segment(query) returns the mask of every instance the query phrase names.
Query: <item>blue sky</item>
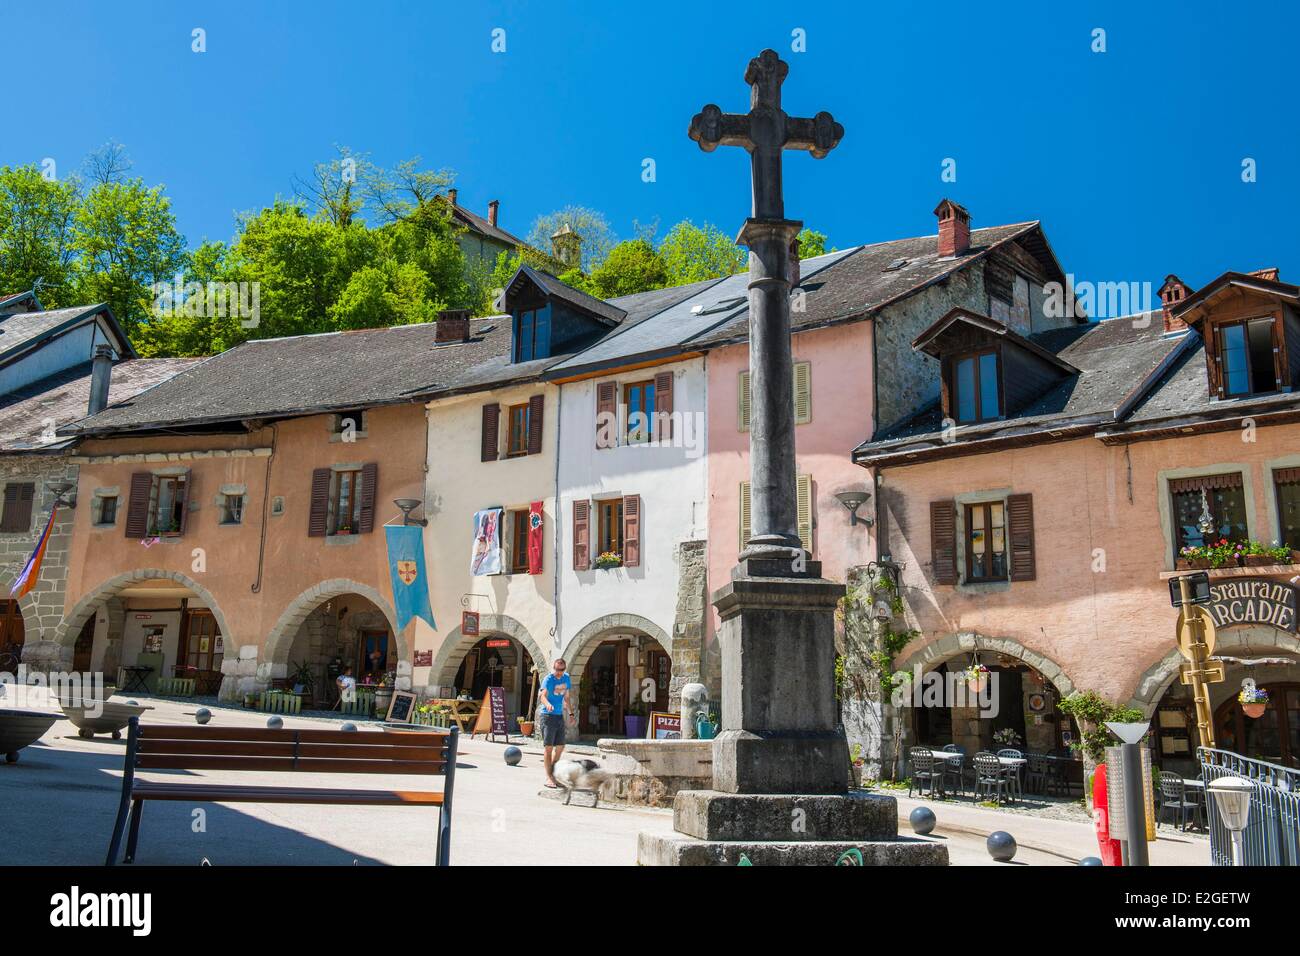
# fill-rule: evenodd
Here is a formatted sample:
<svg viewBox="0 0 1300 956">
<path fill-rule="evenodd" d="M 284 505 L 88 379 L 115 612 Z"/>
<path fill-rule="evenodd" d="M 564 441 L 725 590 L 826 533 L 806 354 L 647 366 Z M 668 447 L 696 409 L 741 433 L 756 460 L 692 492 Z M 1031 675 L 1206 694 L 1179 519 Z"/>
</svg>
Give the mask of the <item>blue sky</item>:
<svg viewBox="0 0 1300 956">
<path fill-rule="evenodd" d="M 1292 222 L 1299 198 L 1293 39 L 1300 16 L 1280 4 L 1038 4 L 912 3 L 581 3 L 213 2 L 155 2 L 5 4 L 0 23 L 10 54 L 6 96 L 0 99 L 0 165 L 55 159 L 65 174 L 107 139 L 125 144 L 145 181 L 164 183 L 189 240 L 231 237 L 235 212 L 262 207 L 342 143 L 385 165 L 413 155 L 457 172 L 461 202 L 481 212 L 498 197 L 503 227 L 525 235 L 535 215 L 575 202 L 603 210 L 621 237 L 631 236 L 634 222 L 710 221 L 733 233 L 748 212 L 748 166 L 743 150 L 703 153 L 685 136 L 690 117 L 708 101 L 739 112 L 748 106 L 742 75 L 749 57 L 771 45 L 791 64 L 784 105 L 794 115 L 829 109 L 847 130 L 841 146 L 822 162 L 794 153 L 786 161 L 787 214 L 829 234 L 838 246 L 934 232 L 931 209 L 946 194 L 968 206 L 976 227 L 1040 218 L 1066 269 L 1090 281 L 1159 281 L 1173 270 L 1195 287 L 1225 270 L 1280 265 L 1284 279 L 1300 280 L 1300 255 Z M 191 30 L 206 29 L 207 53 L 191 52 Z M 957 182 L 940 181 L 943 159 L 956 159 Z M 1244 158 L 1257 162 L 1257 182 L 1242 182 Z M 655 159 L 657 181 L 642 182 L 642 160 Z M 795 29 L 805 30 L 807 52 L 790 51 Z M 495 28 L 505 29 L 506 52 L 490 49 Z M 1105 29 L 1106 53 L 1091 52 L 1096 28 Z"/>
</svg>

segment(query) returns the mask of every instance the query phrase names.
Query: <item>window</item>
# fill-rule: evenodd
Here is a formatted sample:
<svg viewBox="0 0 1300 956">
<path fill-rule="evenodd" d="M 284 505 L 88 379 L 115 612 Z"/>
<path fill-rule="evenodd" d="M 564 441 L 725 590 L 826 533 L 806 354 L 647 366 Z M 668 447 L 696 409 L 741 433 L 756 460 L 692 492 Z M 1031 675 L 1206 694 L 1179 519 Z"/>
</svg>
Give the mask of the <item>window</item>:
<svg viewBox="0 0 1300 956">
<path fill-rule="evenodd" d="M 9 483 L 4 487 L 3 510 L 0 514 L 0 532 L 23 533 L 30 531 L 35 487 L 34 483 Z"/>
<path fill-rule="evenodd" d="M 1276 470 L 1274 476 L 1279 524 L 1278 540 L 1281 544 L 1296 550 L 1300 550 L 1300 467 Z"/>
<path fill-rule="evenodd" d="M 187 502 L 187 478 L 183 476 L 161 476 L 154 476 L 148 527 L 148 534 L 156 536 L 178 536 L 183 532 Z"/>
<path fill-rule="evenodd" d="M 347 535 L 359 532 L 361 509 L 361 497 L 360 492 L 361 474 L 359 470 L 336 471 L 332 476 L 329 521 L 329 535 Z"/>
<path fill-rule="evenodd" d="M 1176 553 L 1187 547 L 1197 547 L 1225 539 L 1231 542 L 1245 541 L 1248 537 L 1248 529 L 1242 477 L 1240 472 L 1200 478 L 1177 479 L 1170 481 Z M 1204 522 L 1209 531 L 1202 532 L 1201 526 Z"/>
<path fill-rule="evenodd" d="M 223 496 L 220 524 L 225 525 L 241 525 L 245 501 L 245 494 L 227 494 Z"/>
<path fill-rule="evenodd" d="M 528 542 L 529 536 L 529 521 L 530 513 L 528 509 L 510 511 L 511 533 L 510 566 L 511 574 L 528 573 L 529 569 Z"/>
<path fill-rule="evenodd" d="M 1274 356 L 1274 318 L 1266 317 L 1219 325 L 1217 331 L 1224 389 L 1226 396 L 1234 396 L 1267 393 L 1277 391 Z"/>
<path fill-rule="evenodd" d="M 613 499 L 595 502 L 597 514 L 597 556 L 610 553 L 622 556 L 624 547 L 623 499 Z"/>
<path fill-rule="evenodd" d="M 953 390 L 951 414 L 958 423 L 973 423 L 994 420 L 1000 417 L 998 356 L 994 350 L 953 359 Z"/>
<path fill-rule="evenodd" d="M 649 442 L 652 438 L 655 412 L 655 382 L 646 381 L 624 385 L 625 425 L 625 439 L 628 444 Z"/>
<path fill-rule="evenodd" d="M 800 474 L 796 476 L 797 512 L 797 531 L 804 549 L 811 554 L 813 550 L 813 483 L 810 475 Z M 740 533 L 739 548 L 743 553 L 752 534 L 752 512 L 750 482 L 742 482 L 740 486 L 739 503 L 739 529 Z"/>
<path fill-rule="evenodd" d="M 549 357 L 550 333 L 550 305 L 545 305 L 539 308 L 521 311 L 516 317 L 514 323 L 514 362 L 524 362 Z"/>
<path fill-rule="evenodd" d="M 965 505 L 966 529 L 966 579 L 970 582 L 1007 580 L 1007 543 L 1005 505 L 1000 502 Z"/>
<path fill-rule="evenodd" d="M 794 362 L 792 371 L 793 379 L 793 397 L 795 412 L 795 425 L 804 424 L 811 422 L 811 363 L 807 361 Z M 750 429 L 751 408 L 750 374 L 747 370 L 739 373 L 738 402 L 738 428 L 742 433 Z"/>
<path fill-rule="evenodd" d="M 96 497 L 97 513 L 95 520 L 95 525 L 111 526 L 115 524 L 119 497 L 114 494 Z"/>
<path fill-rule="evenodd" d="M 360 409 L 337 413 L 333 418 L 333 434 L 349 438 L 364 435 L 366 426 L 365 411 Z"/>
<path fill-rule="evenodd" d="M 508 407 L 508 418 L 507 457 L 519 456 L 528 454 L 529 420 L 529 403 L 524 403 Z"/>
</svg>

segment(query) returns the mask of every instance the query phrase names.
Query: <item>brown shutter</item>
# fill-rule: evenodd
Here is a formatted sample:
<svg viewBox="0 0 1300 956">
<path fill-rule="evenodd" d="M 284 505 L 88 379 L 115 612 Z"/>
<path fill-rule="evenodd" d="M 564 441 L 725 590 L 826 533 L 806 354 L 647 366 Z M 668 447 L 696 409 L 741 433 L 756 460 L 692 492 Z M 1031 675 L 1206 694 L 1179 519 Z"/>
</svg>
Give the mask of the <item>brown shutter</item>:
<svg viewBox="0 0 1300 956">
<path fill-rule="evenodd" d="M 640 497 L 635 495 L 623 497 L 623 536 L 624 540 L 623 553 L 623 565 L 629 567 L 639 566 L 640 562 L 640 550 L 641 546 L 640 537 L 641 520 L 640 509 Z"/>
<path fill-rule="evenodd" d="M 1207 362 L 1207 372 L 1209 392 L 1211 396 L 1223 397 L 1224 393 L 1222 358 L 1223 347 L 1221 331 L 1221 327 L 1210 325 L 1207 320 L 1205 349 Z"/>
<path fill-rule="evenodd" d="M 573 505 L 573 565 L 575 570 L 588 570 L 590 563 L 590 502 L 585 500 L 574 500 Z"/>
<path fill-rule="evenodd" d="M 1034 531 L 1032 499 L 1032 494 L 1015 494 L 1008 497 L 1007 501 L 1010 553 L 1010 581 L 1035 581 Z"/>
<path fill-rule="evenodd" d="M 542 450 L 544 405 L 544 395 L 540 394 L 529 398 L 527 450 L 528 455 L 539 454 Z"/>
<path fill-rule="evenodd" d="M 613 382 L 603 382 L 596 385 L 596 448 L 616 447 L 617 399 L 617 384 Z M 602 427 L 602 422 L 610 422 L 612 427 L 607 429 Z"/>
<path fill-rule="evenodd" d="M 673 411 L 674 372 L 665 371 L 656 374 L 654 381 L 655 395 L 655 420 L 653 424 L 655 441 L 669 441 L 672 437 L 671 415 Z"/>
<path fill-rule="evenodd" d="M 30 530 L 35 488 L 34 483 L 12 483 L 5 486 L 3 514 L 0 518 L 0 531 L 11 532 L 26 532 Z"/>
<path fill-rule="evenodd" d="M 499 439 L 500 405 L 496 403 L 483 405 L 482 410 L 481 461 L 485 462 L 498 460 L 499 455 Z"/>
<path fill-rule="evenodd" d="M 369 533 L 373 532 L 377 485 L 377 463 L 367 463 L 362 466 L 361 475 L 359 533 Z"/>
<path fill-rule="evenodd" d="M 189 506 L 191 498 L 191 486 L 193 479 L 192 471 L 187 470 L 183 477 L 184 480 L 180 506 L 181 516 L 178 534 L 183 536 L 186 530 L 189 511 Z"/>
<path fill-rule="evenodd" d="M 949 585 L 957 583 L 956 554 L 956 543 L 955 502 L 950 499 L 930 502 L 930 520 L 932 569 L 935 584 Z"/>
<path fill-rule="evenodd" d="M 148 535 L 149 508 L 153 482 L 153 475 L 149 472 L 136 472 L 132 474 L 130 485 L 130 495 L 124 533 L 127 538 L 142 540 Z"/>
<path fill-rule="evenodd" d="M 312 537 L 326 536 L 327 532 L 329 498 L 331 478 L 331 470 L 327 468 L 315 468 L 312 472 L 309 524 L 308 535 Z"/>
</svg>

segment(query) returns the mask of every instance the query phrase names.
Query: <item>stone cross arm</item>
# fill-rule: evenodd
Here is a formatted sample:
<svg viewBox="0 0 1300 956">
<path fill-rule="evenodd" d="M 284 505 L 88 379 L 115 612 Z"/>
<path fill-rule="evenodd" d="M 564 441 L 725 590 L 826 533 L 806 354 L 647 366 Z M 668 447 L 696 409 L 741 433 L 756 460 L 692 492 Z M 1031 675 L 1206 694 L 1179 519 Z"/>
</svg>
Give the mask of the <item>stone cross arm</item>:
<svg viewBox="0 0 1300 956">
<path fill-rule="evenodd" d="M 698 143 L 703 151 L 711 152 L 719 145 L 740 146 L 751 152 L 756 148 L 769 147 L 809 151 L 816 159 L 824 158 L 840 141 L 844 134 L 843 126 L 834 120 L 829 112 L 823 111 L 810 118 L 790 117 L 779 111 L 774 115 L 769 106 L 758 106 L 749 114 L 724 114 L 716 104 L 708 104 L 692 119 L 689 130 L 690 138 Z M 760 123 L 767 129 L 756 130 Z"/>
</svg>

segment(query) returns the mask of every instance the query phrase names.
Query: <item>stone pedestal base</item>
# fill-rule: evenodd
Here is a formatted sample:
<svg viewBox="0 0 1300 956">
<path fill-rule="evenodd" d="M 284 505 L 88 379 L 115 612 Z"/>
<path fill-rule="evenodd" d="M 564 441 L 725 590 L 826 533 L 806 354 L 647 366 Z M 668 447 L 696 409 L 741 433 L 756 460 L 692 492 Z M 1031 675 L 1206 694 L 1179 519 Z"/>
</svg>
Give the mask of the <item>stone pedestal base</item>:
<svg viewBox="0 0 1300 956">
<path fill-rule="evenodd" d="M 694 790 L 679 792 L 674 801 L 674 829 L 683 835 L 705 841 L 780 842 L 872 841 L 896 839 L 898 832 L 897 801 L 894 797 L 861 793 L 842 795 L 813 795 L 791 794 L 741 795 L 714 791 Z"/>
<path fill-rule="evenodd" d="M 740 864 L 742 855 L 754 866 L 834 866 L 846 851 L 856 848 L 861 854 L 865 866 L 945 866 L 949 863 L 948 848 L 941 844 L 917 840 L 871 841 L 748 842 L 738 841 L 707 841 L 681 836 L 641 833 L 638 842 L 638 864 L 652 866 L 732 866 Z"/>
</svg>

